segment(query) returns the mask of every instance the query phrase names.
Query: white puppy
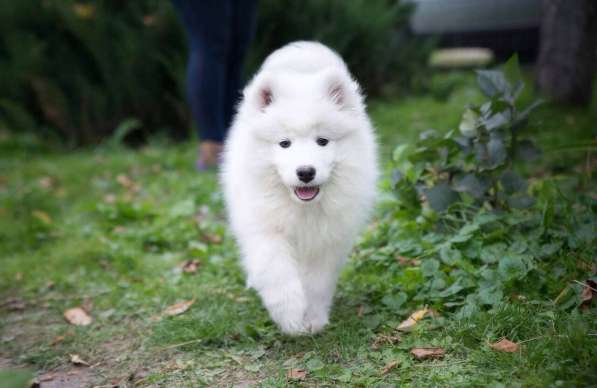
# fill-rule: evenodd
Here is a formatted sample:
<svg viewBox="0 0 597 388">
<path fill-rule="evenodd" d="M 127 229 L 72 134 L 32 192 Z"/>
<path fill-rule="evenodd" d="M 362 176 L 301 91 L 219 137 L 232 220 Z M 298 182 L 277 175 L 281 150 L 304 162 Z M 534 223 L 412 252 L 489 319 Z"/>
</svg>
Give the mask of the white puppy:
<svg viewBox="0 0 597 388">
<path fill-rule="evenodd" d="M 230 223 L 241 249 L 242 263 L 248 277 L 247 285 L 257 290 L 271 317 L 283 332 L 290 334 L 314 333 L 320 331 L 327 323 L 338 275 L 356 237 L 366 221 L 374 200 L 378 172 L 373 128 L 368 118 L 358 84 L 352 78 L 342 59 L 326 46 L 313 42 L 294 42 L 272 53 L 245 89 L 243 99 L 226 143 L 221 176 Z"/>
</svg>

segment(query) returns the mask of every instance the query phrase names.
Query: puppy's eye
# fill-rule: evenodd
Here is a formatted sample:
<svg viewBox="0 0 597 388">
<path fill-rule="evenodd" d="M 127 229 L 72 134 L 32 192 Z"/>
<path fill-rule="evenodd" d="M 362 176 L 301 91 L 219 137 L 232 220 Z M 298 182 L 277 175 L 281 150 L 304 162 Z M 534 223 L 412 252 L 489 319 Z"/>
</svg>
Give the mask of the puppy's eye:
<svg viewBox="0 0 597 388">
<path fill-rule="evenodd" d="M 329 140 L 324 138 L 319 137 L 316 141 L 318 145 L 322 146 L 322 147 L 327 145 L 329 141 Z"/>
<path fill-rule="evenodd" d="M 279 143 L 279 145 L 283 148 L 289 148 L 291 144 L 291 141 L 289 140 L 284 140 Z"/>
</svg>

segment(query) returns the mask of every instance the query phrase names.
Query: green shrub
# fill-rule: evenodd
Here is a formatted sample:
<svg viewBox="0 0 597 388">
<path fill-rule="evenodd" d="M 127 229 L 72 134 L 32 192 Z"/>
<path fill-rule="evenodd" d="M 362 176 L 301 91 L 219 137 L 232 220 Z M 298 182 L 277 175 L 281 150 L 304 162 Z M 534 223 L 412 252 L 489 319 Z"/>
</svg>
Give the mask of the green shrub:
<svg viewBox="0 0 597 388">
<path fill-rule="evenodd" d="M 124 2 L 115 0 L 82 3 L 69 0 L 47 0 L 43 2 L 25 0 L 4 2 L 0 9 L 0 124 L 10 130 L 36 130 L 58 136 L 72 143 L 94 142 L 110 134 L 122 120 L 131 117 L 140 118 L 143 131 L 164 127 L 188 128 L 188 116 L 184 101 L 181 75 L 185 66 L 185 41 L 169 2 L 154 1 Z"/>
<path fill-rule="evenodd" d="M 125 1 L 24 0 L 3 2 L 0 10 L 0 127 L 13 131 L 36 131 L 46 137 L 57 137 L 71 144 L 96 142 L 112 134 L 122 122 L 135 122 L 135 126 L 125 125 L 127 131 L 118 133 L 119 140 L 133 130 L 137 138 L 166 129 L 179 135 L 186 135 L 191 125 L 189 111 L 185 98 L 186 41 L 180 24 L 169 1 L 157 0 Z M 400 89 L 411 90 L 422 82 L 421 71 L 429 47 L 428 43 L 409 37 L 406 28 L 410 8 L 398 2 L 380 1 L 285 1 L 261 0 L 259 8 L 258 27 L 248 63 L 248 73 L 254 72 L 268 53 L 292 40 L 313 39 L 329 44 L 343 55 L 368 94 Z"/>
<path fill-rule="evenodd" d="M 425 67 L 433 42 L 427 39 L 416 38 L 408 33 L 408 21 L 412 10 L 412 4 L 406 4 L 400 1 L 334 0 L 323 1 L 315 0 L 293 1 L 261 0 L 259 11 L 256 35 L 249 61 L 249 69 L 254 70 L 271 51 L 291 41 L 300 40 L 315 40 L 325 43 L 342 55 L 352 72 L 364 88 L 366 93 L 372 95 L 382 93 L 407 92 L 420 88 L 425 82 Z"/>
<path fill-rule="evenodd" d="M 471 105 L 465 109 L 458 132 L 454 130 L 442 135 L 435 131 L 422 132 L 416 144 L 397 146 L 393 156 L 394 168 L 391 185 L 396 198 L 387 214 L 363 241 L 360 265 L 392 278 L 387 289 L 380 292 L 389 307 L 408 298 L 446 310 L 457 309 L 464 317 L 479 309 L 498 306 L 508 299 L 526 298 L 525 294 L 540 300 L 551 299 L 563 307 L 578 306 L 582 285 L 575 283 L 562 290 L 569 280 L 591 278 L 591 265 L 597 252 L 595 236 L 595 201 L 587 194 L 572 191 L 564 194 L 560 187 L 578 181 L 578 177 L 536 178 L 531 181 L 515 171 L 520 161 L 528 161 L 540 155 L 528 135 L 524 138 L 528 115 L 539 102 L 520 109 L 516 100 L 523 87 L 515 56 L 500 70 L 478 71 L 478 84 L 488 100 L 479 106 Z"/>
</svg>

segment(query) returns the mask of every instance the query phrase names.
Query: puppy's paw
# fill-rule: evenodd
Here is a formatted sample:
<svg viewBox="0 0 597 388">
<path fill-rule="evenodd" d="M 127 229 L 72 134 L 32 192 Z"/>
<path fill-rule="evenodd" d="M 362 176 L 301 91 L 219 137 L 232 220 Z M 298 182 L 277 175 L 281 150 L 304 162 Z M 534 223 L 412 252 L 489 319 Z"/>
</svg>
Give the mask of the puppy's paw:
<svg viewBox="0 0 597 388">
<path fill-rule="evenodd" d="M 308 311 L 305 317 L 304 325 L 310 333 L 317 333 L 323 330 L 323 329 L 329 322 L 328 313 L 324 311 L 314 312 Z"/>
<path fill-rule="evenodd" d="M 261 294 L 265 305 L 272 319 L 278 326 L 282 332 L 291 335 L 298 335 L 310 332 L 305 325 L 305 317 L 307 309 L 307 303 L 299 281 L 289 282 L 283 289 L 273 289 L 261 290 Z"/>
</svg>

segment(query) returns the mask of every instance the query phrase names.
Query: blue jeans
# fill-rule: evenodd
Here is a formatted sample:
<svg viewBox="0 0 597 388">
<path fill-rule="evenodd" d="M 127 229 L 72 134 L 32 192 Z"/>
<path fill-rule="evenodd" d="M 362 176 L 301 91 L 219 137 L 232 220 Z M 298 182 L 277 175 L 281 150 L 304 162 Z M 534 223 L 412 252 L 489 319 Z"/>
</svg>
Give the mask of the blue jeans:
<svg viewBox="0 0 597 388">
<path fill-rule="evenodd" d="M 253 35 L 256 16 L 256 0 L 172 0 L 186 29 L 189 45 L 189 56 L 187 70 L 187 95 L 195 122 L 198 128 L 201 140 L 223 141 L 240 97 L 242 65 Z"/>
</svg>

